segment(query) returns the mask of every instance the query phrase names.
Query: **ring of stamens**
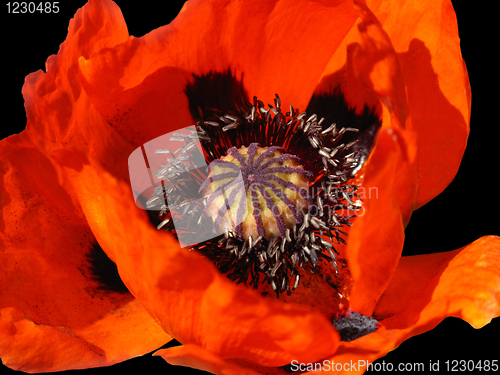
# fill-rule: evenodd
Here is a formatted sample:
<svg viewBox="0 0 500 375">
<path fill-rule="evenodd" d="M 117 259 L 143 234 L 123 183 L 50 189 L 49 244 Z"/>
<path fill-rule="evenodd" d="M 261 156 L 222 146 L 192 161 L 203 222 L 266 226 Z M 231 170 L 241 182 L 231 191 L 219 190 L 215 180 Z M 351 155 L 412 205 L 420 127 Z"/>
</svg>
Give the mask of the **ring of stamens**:
<svg viewBox="0 0 500 375">
<path fill-rule="evenodd" d="M 170 195 L 179 192 L 174 205 L 167 205 L 164 188 L 158 189 L 149 201 L 149 208 L 159 207 L 163 222 L 158 226 L 177 235 L 178 225 L 173 226 L 172 215 L 182 213 L 186 231 L 213 232 L 215 227 L 221 234 L 190 247 L 208 257 L 222 273 L 238 283 L 246 283 L 257 289 L 261 281 L 270 285 L 277 295 L 284 293 L 290 294 L 299 284 L 302 268 L 315 272 L 320 261 L 330 263 L 337 275 L 338 269 L 336 244 L 345 244 L 346 233 L 342 228 L 350 226 L 362 204 L 356 193 L 358 187 L 348 183 L 362 163 L 356 151 L 350 151 L 356 140 L 347 144 L 341 141 L 346 132 L 357 132 L 356 128 L 337 128 L 336 124 L 327 125 L 315 115 L 307 116 L 305 112 L 300 113 L 292 107 L 285 115 L 281 110 L 280 99 L 276 96 L 275 105 L 267 108 L 256 97 L 253 104 L 240 114 L 225 114 L 211 108 L 203 120 L 198 122 L 190 135 L 174 137 L 185 144 L 171 154 L 177 155 L 164 169 L 169 177 L 162 177 Z M 193 154 L 195 138 L 200 141 L 209 163 L 209 173 L 188 163 Z M 270 220 L 259 219 L 251 209 L 257 207 L 256 203 L 272 212 L 280 200 L 290 215 L 272 215 Z M 286 201 L 285 194 L 280 198 L 276 185 L 284 187 L 283 191 L 307 190 L 307 195 L 300 200 Z M 188 179 L 196 183 L 197 189 L 192 191 L 178 182 Z M 206 197 L 204 206 L 190 198 L 201 195 Z M 260 188 L 271 190 L 266 200 L 265 193 L 255 198 Z M 251 185 L 257 179 L 262 187 Z M 181 158 L 187 165 L 179 167 Z M 331 280 L 332 286 L 337 288 L 335 280 Z"/>
</svg>

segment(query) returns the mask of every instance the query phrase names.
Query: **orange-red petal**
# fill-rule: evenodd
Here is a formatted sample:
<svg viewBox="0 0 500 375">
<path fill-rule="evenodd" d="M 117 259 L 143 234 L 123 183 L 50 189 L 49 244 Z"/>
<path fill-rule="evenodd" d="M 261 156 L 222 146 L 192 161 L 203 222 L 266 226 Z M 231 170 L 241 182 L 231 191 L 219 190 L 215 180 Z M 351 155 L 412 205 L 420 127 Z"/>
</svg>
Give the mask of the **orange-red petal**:
<svg viewBox="0 0 500 375">
<path fill-rule="evenodd" d="M 361 22 L 356 26 L 359 33 L 359 46 L 354 50 L 353 63 L 353 68 L 357 77 L 368 91 L 377 97 L 389 111 L 391 117 L 382 119 L 386 123 L 390 122 L 392 127 L 409 127 L 408 120 L 408 107 L 401 67 L 390 38 L 383 28 L 380 22 L 373 13 L 366 5 L 364 1 L 354 1 L 355 7 L 360 16 Z"/>
<path fill-rule="evenodd" d="M 492 318 L 500 315 L 500 237 L 486 236 L 463 248 L 449 252 L 419 256 L 403 257 L 396 271 L 394 278 L 374 312 L 380 320 L 380 328 L 375 332 L 350 342 L 341 342 L 335 354 L 325 360 L 320 361 L 323 366 L 323 371 L 313 373 L 331 373 L 327 367 L 336 369 L 335 373 L 348 374 L 360 374 L 366 371 L 368 364 L 383 356 L 400 345 L 406 339 L 432 329 L 447 316 L 455 316 L 464 319 L 478 329 L 488 323 Z M 222 373 L 227 368 L 233 370 L 236 363 L 225 361 L 210 353 L 191 347 L 186 349 L 178 348 L 168 349 L 157 353 L 171 363 Z M 280 374 L 278 369 L 256 369 L 260 373 Z M 240 363 L 239 372 L 249 371 L 245 365 Z"/>
<path fill-rule="evenodd" d="M 416 175 L 416 142 L 409 118 L 403 79 L 397 56 L 389 38 L 372 12 L 361 2 L 356 2 L 356 8 L 360 15 L 360 20 L 343 42 L 344 51 L 340 50 L 333 57 L 318 88 L 318 93 L 334 89 L 336 84 L 341 87 L 349 104 L 359 107 L 372 104 L 375 99 L 384 105 L 378 110 L 383 122 L 375 146 L 365 165 L 357 175 L 356 184 L 360 187 L 359 194 L 363 202 L 363 212 L 355 221 L 349 235 L 346 253 L 354 283 L 351 292 L 351 308 L 370 316 L 377 301 L 387 286 L 400 258 L 404 240 L 404 228 L 414 208 L 417 184 Z M 335 57 L 341 58 L 340 67 Z"/>
<path fill-rule="evenodd" d="M 331 93 L 334 89 L 340 89 L 344 95 L 348 105 L 353 108 L 359 113 L 363 111 L 366 106 L 374 109 L 382 121 L 382 129 L 391 129 L 403 132 L 399 139 L 408 144 L 401 147 L 401 157 L 406 161 L 400 161 L 395 178 L 395 190 L 404 225 L 408 222 L 415 205 L 418 178 L 416 158 L 417 154 L 416 134 L 412 130 L 412 125 L 405 90 L 405 83 L 399 60 L 388 34 L 384 30 L 380 22 L 363 1 L 354 1 L 355 8 L 359 14 L 359 18 L 330 60 L 316 89 L 315 94 Z"/>
<path fill-rule="evenodd" d="M 171 364 L 190 367 L 216 374 L 233 375 L 257 375 L 259 372 L 241 366 L 230 361 L 224 360 L 199 346 L 191 344 L 182 345 L 182 346 L 159 350 L 154 354 L 162 357 Z"/>
<path fill-rule="evenodd" d="M 404 240 L 404 224 L 397 193 L 397 173 L 403 173 L 411 167 L 411 162 L 404 156 L 408 154 L 406 148 L 411 147 L 411 140 L 403 130 L 381 129 L 376 146 L 361 173 L 359 194 L 363 201 L 363 211 L 355 220 L 349 235 L 346 253 L 354 284 L 351 293 L 351 307 L 355 310 L 364 314 L 370 316 L 376 303 L 386 288 L 400 258 Z"/>
<path fill-rule="evenodd" d="M 464 319 L 476 328 L 480 328 L 489 322 L 492 318 L 500 315 L 500 238 L 495 236 L 487 236 L 479 239 L 469 245 L 457 250 L 449 252 L 407 257 L 403 257 L 389 286 L 376 307 L 375 314 L 384 318 L 386 327 L 391 328 L 408 327 L 417 323 L 421 326 L 426 325 L 435 325 L 435 320 L 447 316 L 454 316 Z"/>
<path fill-rule="evenodd" d="M 92 229 L 103 248 L 116 263 L 122 278 L 127 286 L 168 333 L 184 344 L 196 344 L 223 359 L 240 358 L 265 366 L 277 366 L 284 365 L 295 359 L 315 361 L 335 351 L 340 338 L 331 323 L 322 315 L 305 307 L 264 298 L 254 291 L 241 285 L 236 285 L 220 274 L 208 260 L 195 252 L 179 248 L 178 243 L 168 234 L 158 231 L 150 225 L 145 214 L 134 204 L 130 187 L 114 178 L 103 170 L 96 161 L 88 160 L 76 150 L 58 150 L 57 156 L 84 207 L 82 207 Z"/>
<path fill-rule="evenodd" d="M 338 363 L 348 363 L 360 360 L 373 362 L 399 346 L 404 340 L 432 329 L 447 316 L 454 316 L 465 320 L 478 329 L 490 322 L 492 318 L 500 316 L 500 238 L 495 236 L 485 236 L 458 250 L 434 254 L 403 257 L 389 286 L 377 305 L 374 314 L 380 321 L 381 328 L 375 332 L 350 342 L 342 342 L 332 360 Z M 361 373 L 365 371 L 365 367 L 353 372 L 347 370 L 346 373 Z"/>
<path fill-rule="evenodd" d="M 414 201 L 407 201 L 409 211 L 418 208 L 440 193 L 451 181 L 456 173 L 464 152 L 469 131 L 470 106 L 471 92 L 466 68 L 461 56 L 455 13 L 449 0 L 444 0 L 437 4 L 431 1 L 417 2 L 409 1 L 396 3 L 388 1 L 375 0 L 365 3 L 361 1 L 355 2 L 361 17 L 336 51 L 325 70 L 316 91 L 317 94 L 340 86 L 349 104 L 361 110 L 365 104 L 376 108 L 386 124 L 394 120 L 376 106 L 380 99 L 390 111 L 392 105 L 400 109 L 392 114 L 405 114 L 410 121 L 408 125 L 417 133 L 418 150 L 415 174 L 418 187 Z M 398 75 L 402 76 L 407 97 L 405 102 Z M 397 59 L 389 51 L 393 46 Z M 392 101 L 389 105 L 384 101 L 388 98 Z M 410 216 L 405 212 L 405 223 Z M 384 30 L 377 27 L 378 22 Z M 371 50 L 375 52 L 365 56 Z"/>
<path fill-rule="evenodd" d="M 101 160 L 108 171 L 125 179 L 128 175 L 126 157 L 133 149 L 109 124 L 104 121 L 92 106 L 81 84 L 78 62 L 79 58 L 89 58 L 102 49 L 110 48 L 127 40 L 128 36 L 127 28 L 120 10 L 116 4 L 109 0 L 90 0 L 83 8 L 79 9 L 74 18 L 70 21 L 67 38 L 61 45 L 57 55 L 50 56 L 46 63 L 46 73 L 40 70 L 27 76 L 22 91 L 25 101 L 26 115 L 28 120 L 26 131 L 33 142 L 49 158 L 51 150 L 61 144 L 73 146 Z"/>
<path fill-rule="evenodd" d="M 453 179 L 458 169 L 466 144 L 469 131 L 471 96 L 469 81 L 465 64 L 461 55 L 456 15 L 450 0 L 430 1 L 412 1 L 398 2 L 379 0 L 368 0 L 367 4 L 379 19 L 390 38 L 399 58 L 405 82 L 410 114 L 413 128 L 418 134 L 418 184 L 417 207 L 421 206 L 440 193 Z"/>
<path fill-rule="evenodd" d="M 2 214 L 0 218 L 0 285 L 0 356 L 4 364 L 14 369 L 29 372 L 53 371 L 110 365 L 153 350 L 171 339 L 129 293 L 117 293 L 100 289 L 100 284 L 94 280 L 87 257 L 95 241 L 82 213 L 58 181 L 57 171 L 48 159 L 31 142 L 24 133 L 2 140 L 0 144 L 1 166 Z"/>
<path fill-rule="evenodd" d="M 201 1 L 191 0 L 185 4 L 179 15 L 171 24 L 153 31 L 141 38 L 132 38 L 120 45 L 80 62 L 80 68 L 86 83 L 85 88 L 99 112 L 125 137 L 137 146 L 170 131 L 192 125 L 193 121 L 188 110 L 187 99 L 183 91 L 194 74 L 205 74 L 211 71 L 222 72 L 230 68 L 238 79 L 242 78 L 251 99 L 255 94 L 265 102 L 271 102 L 278 92 L 286 109 L 289 104 L 304 110 L 327 63 L 357 17 L 350 1 L 311 1 L 291 2 L 260 0 L 251 3 L 216 0 Z"/>
</svg>

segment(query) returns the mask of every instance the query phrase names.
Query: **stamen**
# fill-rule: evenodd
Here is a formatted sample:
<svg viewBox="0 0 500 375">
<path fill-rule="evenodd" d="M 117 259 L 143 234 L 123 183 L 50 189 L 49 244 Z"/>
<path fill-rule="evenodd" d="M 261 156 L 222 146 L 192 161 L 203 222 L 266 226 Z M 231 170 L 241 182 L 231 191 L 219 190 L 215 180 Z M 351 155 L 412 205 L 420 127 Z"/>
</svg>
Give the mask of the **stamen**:
<svg viewBox="0 0 500 375">
<path fill-rule="evenodd" d="M 171 156 L 156 174 L 163 184 L 148 201 L 148 207 L 161 207 L 162 220 L 157 228 L 172 232 L 176 237 L 181 233 L 202 233 L 203 240 L 190 247 L 208 257 L 220 271 L 236 282 L 248 284 L 257 289 L 264 282 L 279 296 L 297 289 L 304 272 L 318 272 L 325 260 L 332 277 L 326 281 L 336 289 L 335 278 L 343 261 L 333 242 L 345 244 L 343 227 L 348 227 L 362 205 L 355 193 L 357 187 L 347 184 L 364 160 L 359 156 L 357 139 L 343 139 L 344 134 L 357 132 L 355 128 L 338 126 L 313 113 L 309 115 L 290 106 L 290 112 L 283 114 L 281 110 L 281 99 L 276 95 L 273 106 L 268 105 L 268 109 L 256 98 L 244 108 L 228 113 L 216 108 L 205 108 L 199 111 L 201 117 L 189 134 L 174 133 L 170 141 L 183 143 L 173 154 L 168 148 L 156 152 Z M 209 169 L 196 166 L 192 161 L 193 153 L 197 153 L 196 138 L 200 140 Z"/>
</svg>

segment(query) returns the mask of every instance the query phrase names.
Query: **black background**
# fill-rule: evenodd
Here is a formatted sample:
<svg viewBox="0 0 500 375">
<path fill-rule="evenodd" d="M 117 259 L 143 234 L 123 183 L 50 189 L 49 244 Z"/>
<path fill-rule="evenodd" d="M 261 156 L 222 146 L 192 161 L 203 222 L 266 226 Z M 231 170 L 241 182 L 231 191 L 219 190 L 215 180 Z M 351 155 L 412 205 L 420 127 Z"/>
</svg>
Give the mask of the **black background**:
<svg viewBox="0 0 500 375">
<path fill-rule="evenodd" d="M 499 34 L 494 28 L 493 12 L 482 11 L 479 1 L 472 8 L 469 2 L 455 0 L 453 4 L 457 13 L 463 58 L 467 63 L 473 94 L 470 138 L 460 169 L 455 179 L 445 191 L 431 202 L 414 213 L 406 231 L 404 255 L 428 253 L 451 250 L 464 246 L 484 235 L 499 234 L 497 213 L 500 209 L 497 174 L 499 157 L 497 132 L 498 124 L 498 74 L 494 65 L 496 57 L 494 36 Z M 67 33 L 67 27 L 76 10 L 85 4 L 85 0 L 61 0 L 59 14 L 7 14 L 6 1 L 2 2 L 0 31 L 2 47 L 2 116 L 1 125 L 4 136 L 22 131 L 26 123 L 21 90 L 26 75 L 39 69 L 45 70 L 45 61 L 49 55 L 56 54 Z M 474 330 L 468 323 L 456 318 L 447 318 L 433 330 L 405 341 L 401 346 L 377 362 L 392 363 L 395 367 L 399 362 L 424 363 L 428 369 L 429 361 L 441 360 L 440 372 L 445 370 L 444 361 L 448 359 L 478 360 L 483 359 L 499 359 L 499 346 L 500 322 L 498 317 L 481 330 Z M 179 11 L 181 4 L 173 1 L 132 1 L 116 0 L 122 11 L 131 35 L 139 37 L 154 29 L 170 22 Z M 76 374 L 106 374 L 112 371 L 135 371 L 166 374 L 181 372 L 199 374 L 204 372 L 169 365 L 162 358 L 148 355 L 105 368 L 69 371 Z M 16 373 L 0 365 L 2 374 L 5 369 L 7 373 Z"/>
</svg>

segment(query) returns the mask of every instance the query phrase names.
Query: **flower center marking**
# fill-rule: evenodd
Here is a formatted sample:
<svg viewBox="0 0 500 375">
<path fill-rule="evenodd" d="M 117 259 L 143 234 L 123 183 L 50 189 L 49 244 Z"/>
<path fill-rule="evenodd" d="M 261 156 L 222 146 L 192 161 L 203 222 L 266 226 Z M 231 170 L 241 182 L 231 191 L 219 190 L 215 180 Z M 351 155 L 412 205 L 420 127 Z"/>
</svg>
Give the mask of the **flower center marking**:
<svg viewBox="0 0 500 375">
<path fill-rule="evenodd" d="M 229 231 L 234 231 L 236 237 L 248 240 L 249 236 L 270 239 L 274 237 L 285 237 L 287 228 L 302 224 L 305 213 L 310 203 L 308 186 L 314 176 L 312 172 L 304 170 L 298 157 L 287 153 L 283 148 L 275 146 L 269 147 L 259 147 L 257 143 L 251 143 L 248 148 L 244 146 L 238 149 L 234 147 L 228 150 L 227 155 L 213 161 L 209 165 L 209 176 L 199 189 L 207 198 L 205 214 L 213 220 L 215 225 L 220 232 Z"/>
<path fill-rule="evenodd" d="M 362 204 L 356 192 L 358 187 L 348 183 L 365 160 L 352 139 L 359 129 L 326 124 L 314 114 L 310 116 L 291 107 L 289 112 L 282 113 L 280 97 L 276 96 L 275 105 L 266 107 L 254 96 L 253 104 L 247 103 L 240 105 L 237 112 L 227 113 L 212 107 L 200 110 L 201 119 L 196 122 L 196 127 L 187 129 L 191 134 L 174 133 L 170 141 L 186 142 L 175 151 L 157 150 L 173 156 L 156 176 L 162 180 L 162 184 L 146 204 L 148 208 L 158 207 L 162 222 L 157 226 L 171 232 L 176 236 L 193 235 L 203 239 L 189 246 L 211 260 L 220 271 L 233 281 L 250 285 L 257 290 L 263 284 L 269 285 L 278 297 L 282 293 L 289 295 L 298 287 L 300 280 L 311 285 L 310 274 L 315 274 L 338 292 L 340 304 L 348 303 L 350 276 L 345 259 L 335 246 L 345 243 L 346 232 L 342 229 L 350 226 Z M 199 166 L 193 161 L 200 157 L 196 152 L 195 138 L 200 142 L 208 168 Z M 343 136 L 349 132 L 350 143 Z"/>
</svg>

